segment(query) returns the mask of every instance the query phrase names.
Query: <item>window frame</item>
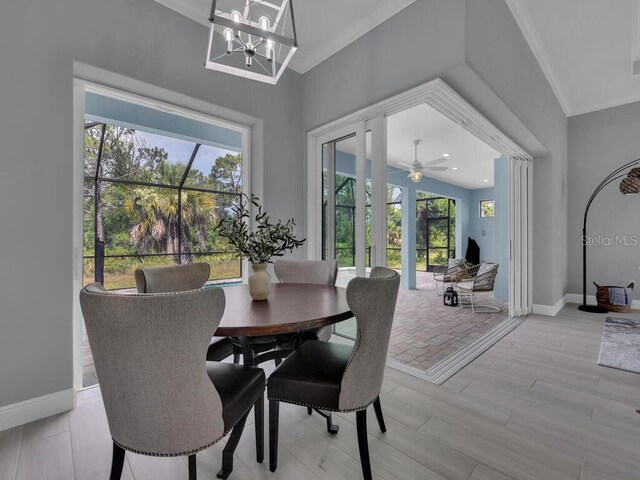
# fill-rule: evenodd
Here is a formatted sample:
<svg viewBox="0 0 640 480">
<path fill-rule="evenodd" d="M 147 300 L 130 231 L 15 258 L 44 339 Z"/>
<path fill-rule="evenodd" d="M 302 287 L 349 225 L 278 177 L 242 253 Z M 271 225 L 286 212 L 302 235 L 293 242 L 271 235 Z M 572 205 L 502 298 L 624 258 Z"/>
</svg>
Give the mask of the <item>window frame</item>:
<svg viewBox="0 0 640 480">
<path fill-rule="evenodd" d="M 495 216 L 495 199 L 485 199 L 479 201 L 479 218 L 494 218 Z M 483 215 L 483 204 L 487 202 L 491 202 L 493 203 L 494 213 L 493 215 Z"/>
</svg>

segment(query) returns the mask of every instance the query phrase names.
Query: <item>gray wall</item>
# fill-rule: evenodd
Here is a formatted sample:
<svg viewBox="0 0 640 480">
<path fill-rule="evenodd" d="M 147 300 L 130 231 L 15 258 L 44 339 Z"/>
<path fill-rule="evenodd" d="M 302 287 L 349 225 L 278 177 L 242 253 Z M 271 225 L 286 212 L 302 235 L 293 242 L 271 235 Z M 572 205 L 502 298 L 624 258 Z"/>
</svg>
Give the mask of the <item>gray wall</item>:
<svg viewBox="0 0 640 480">
<path fill-rule="evenodd" d="M 467 0 L 466 42 L 466 61 L 502 100 L 518 118 L 522 125 L 516 122 L 504 122 L 481 108 L 501 129 L 534 155 L 534 206 L 533 210 L 534 244 L 533 299 L 535 304 L 554 305 L 566 294 L 567 207 L 567 119 L 544 75 L 504 0 Z M 542 144 L 542 149 L 527 145 L 527 136 L 523 126 Z"/>
<path fill-rule="evenodd" d="M 210 102 L 264 120 L 264 190 L 266 208 L 273 217 L 302 217 L 303 180 L 301 163 L 304 134 L 302 126 L 301 76 L 287 72 L 276 87 L 205 70 L 203 64 L 206 53 L 207 29 L 151 0 L 62 0 L 56 1 L 34 0 L 26 2 L 3 2 L 0 23 L 0 216 L 3 225 L 0 231 L 0 316 L 0 406 L 10 404 L 72 387 L 72 300 L 78 293 L 73 290 L 72 210 L 73 60 L 82 62 Z"/>
<path fill-rule="evenodd" d="M 412 5 L 362 37 L 304 75 L 303 79 L 304 127 L 309 130 L 349 113 L 438 77 L 442 78 L 514 140 L 534 156 L 534 238 L 534 304 L 554 305 L 566 292 L 566 231 L 567 197 L 566 193 L 567 137 L 566 118 L 534 56 L 504 0 L 418 0 Z"/>
<path fill-rule="evenodd" d="M 572 117 L 568 121 L 569 155 L 569 219 L 568 224 L 569 246 L 568 253 L 569 293 L 582 293 L 582 252 L 581 235 L 583 214 L 587 200 L 597 185 L 610 173 L 618 167 L 640 157 L 640 102 Z M 640 196 L 624 196 L 619 192 L 619 179 L 605 188 L 593 202 L 588 216 L 587 233 L 596 240 L 602 235 L 603 241 L 587 247 L 588 263 L 588 294 L 595 295 L 594 281 L 602 285 L 625 285 L 633 280 L 640 288 L 640 247 L 636 244 L 640 239 Z M 628 237 L 626 246 L 622 237 L 616 245 L 615 236 Z M 607 238 L 613 238 L 613 244 L 608 244 Z M 640 298 L 636 290 L 633 297 Z"/>
</svg>

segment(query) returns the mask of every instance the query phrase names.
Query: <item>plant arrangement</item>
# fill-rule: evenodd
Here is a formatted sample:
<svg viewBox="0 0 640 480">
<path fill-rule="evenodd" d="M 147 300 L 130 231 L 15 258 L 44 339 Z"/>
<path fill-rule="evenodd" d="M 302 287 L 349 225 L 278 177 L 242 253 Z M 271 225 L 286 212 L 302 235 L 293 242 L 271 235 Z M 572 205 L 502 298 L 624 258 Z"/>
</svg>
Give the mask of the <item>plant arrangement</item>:
<svg viewBox="0 0 640 480">
<path fill-rule="evenodd" d="M 253 195 L 249 196 L 243 194 L 238 205 L 232 207 L 231 216 L 220 221 L 216 229 L 221 236 L 227 239 L 232 246 L 253 264 L 271 263 L 272 257 L 282 257 L 286 251 L 291 252 L 302 245 L 307 239 L 298 240 L 294 233 L 295 221 L 290 219 L 284 223 L 280 220 L 275 223 L 271 222 L 270 218 L 261 206 L 259 198 Z M 256 212 L 254 219 L 254 232 L 250 231 L 248 224 L 251 217 L 251 205 L 255 206 Z"/>
</svg>

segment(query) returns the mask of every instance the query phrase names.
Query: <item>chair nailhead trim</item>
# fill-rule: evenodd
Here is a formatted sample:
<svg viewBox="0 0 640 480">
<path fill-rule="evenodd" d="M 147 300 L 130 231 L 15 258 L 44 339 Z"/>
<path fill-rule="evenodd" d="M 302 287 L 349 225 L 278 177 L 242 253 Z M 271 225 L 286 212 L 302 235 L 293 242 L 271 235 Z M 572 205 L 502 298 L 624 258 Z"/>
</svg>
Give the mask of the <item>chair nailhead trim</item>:
<svg viewBox="0 0 640 480">
<path fill-rule="evenodd" d="M 348 413 L 363 410 L 367 408 L 377 399 L 375 399 L 369 402 L 363 406 L 350 409 L 336 409 L 328 408 L 325 406 L 321 406 L 304 403 L 293 401 L 288 399 L 274 398 L 268 397 L 268 400 L 281 402 L 291 404 L 324 410 L 333 412 L 344 413 Z M 378 398 L 379 395 L 375 397 Z"/>
<path fill-rule="evenodd" d="M 208 448 L 220 441 L 232 430 L 241 418 L 251 410 L 262 395 L 255 399 L 253 403 L 240 415 L 234 424 L 224 431 L 222 435 L 210 443 L 206 445 L 190 451 L 177 453 L 155 453 L 147 452 L 131 448 L 118 442 L 114 439 L 112 439 L 115 444 L 128 451 L 138 454 L 155 457 L 166 457 L 189 456 Z"/>
</svg>

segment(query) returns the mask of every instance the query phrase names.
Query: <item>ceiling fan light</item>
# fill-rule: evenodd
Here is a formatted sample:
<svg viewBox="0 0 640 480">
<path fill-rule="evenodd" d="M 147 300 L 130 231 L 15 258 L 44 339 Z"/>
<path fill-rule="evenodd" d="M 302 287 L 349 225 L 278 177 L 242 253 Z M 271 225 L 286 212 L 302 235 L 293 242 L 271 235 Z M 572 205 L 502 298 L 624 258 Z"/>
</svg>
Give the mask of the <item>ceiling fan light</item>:
<svg viewBox="0 0 640 480">
<path fill-rule="evenodd" d="M 413 170 L 409 173 L 408 178 L 410 179 L 414 182 L 416 183 L 421 181 L 423 177 L 423 175 L 421 171 L 417 170 Z"/>
</svg>

